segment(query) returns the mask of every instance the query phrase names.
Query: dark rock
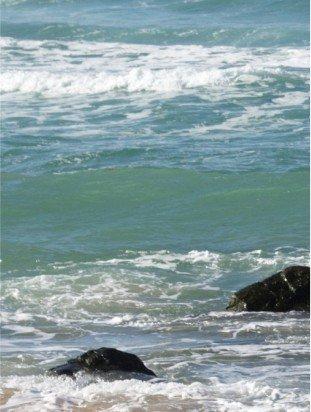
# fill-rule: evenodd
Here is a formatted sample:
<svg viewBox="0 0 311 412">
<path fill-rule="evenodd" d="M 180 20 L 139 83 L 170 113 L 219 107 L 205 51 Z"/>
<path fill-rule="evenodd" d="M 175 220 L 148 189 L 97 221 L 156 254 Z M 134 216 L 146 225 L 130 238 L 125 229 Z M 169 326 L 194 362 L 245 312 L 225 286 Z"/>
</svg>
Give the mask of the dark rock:
<svg viewBox="0 0 311 412">
<path fill-rule="evenodd" d="M 264 280 L 248 286 L 240 290 L 233 295 L 226 310 L 243 311 L 265 311 L 282 312 L 294 310 L 301 311 L 310 311 L 310 268 L 305 266 L 291 266 Z"/>
<path fill-rule="evenodd" d="M 134 373 L 147 375 L 156 376 L 154 372 L 146 367 L 142 361 L 134 354 L 123 352 L 113 348 L 107 348 L 103 347 L 95 350 L 90 350 L 77 357 L 78 358 L 71 359 L 65 364 L 52 368 L 49 372 L 53 374 L 60 375 L 74 376 L 74 374 L 82 370 L 93 373 L 108 373 L 117 371 L 122 372 Z"/>
</svg>

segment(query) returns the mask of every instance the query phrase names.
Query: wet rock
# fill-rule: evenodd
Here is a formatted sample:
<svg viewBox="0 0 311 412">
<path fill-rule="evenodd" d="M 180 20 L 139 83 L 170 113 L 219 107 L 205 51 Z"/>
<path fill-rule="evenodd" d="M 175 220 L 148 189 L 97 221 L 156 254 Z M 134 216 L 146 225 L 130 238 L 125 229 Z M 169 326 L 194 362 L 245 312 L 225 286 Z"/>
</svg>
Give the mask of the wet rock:
<svg viewBox="0 0 311 412">
<path fill-rule="evenodd" d="M 134 354 L 123 352 L 113 348 L 107 348 L 103 347 L 95 350 L 90 350 L 77 357 L 78 358 L 71 359 L 65 364 L 53 368 L 49 371 L 51 374 L 60 375 L 74 376 L 74 374 L 80 371 L 85 371 L 91 373 L 99 373 L 99 374 L 115 372 L 122 372 L 142 374 L 152 376 L 156 376 L 154 372 L 146 367 L 142 361 Z"/>
<path fill-rule="evenodd" d="M 282 312 L 294 310 L 301 311 L 310 311 L 310 268 L 305 266 L 291 266 L 264 280 L 250 285 L 240 290 L 233 295 L 226 310 L 243 311 L 265 311 Z"/>
</svg>

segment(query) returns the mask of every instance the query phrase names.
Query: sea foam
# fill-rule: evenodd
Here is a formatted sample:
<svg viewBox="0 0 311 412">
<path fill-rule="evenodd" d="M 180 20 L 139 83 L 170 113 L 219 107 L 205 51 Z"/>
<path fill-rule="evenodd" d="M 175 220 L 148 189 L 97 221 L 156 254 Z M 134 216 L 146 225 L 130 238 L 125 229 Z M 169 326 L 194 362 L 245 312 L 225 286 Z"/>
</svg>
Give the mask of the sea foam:
<svg viewBox="0 0 311 412">
<path fill-rule="evenodd" d="M 144 92 L 177 94 L 184 90 L 196 88 L 234 88 L 244 84 L 260 83 L 268 85 L 272 80 L 284 72 L 290 78 L 305 78 L 305 74 L 294 69 L 308 68 L 308 51 L 304 48 L 285 48 L 262 49 L 227 47 L 207 47 L 191 45 L 161 46 L 141 45 L 117 43 L 75 42 L 15 40 L 8 38 L 2 38 L 1 43 L 4 66 L 0 79 L 0 90 L 4 93 L 21 93 L 26 94 L 39 93 L 46 97 L 70 96 L 80 94 L 104 94 L 110 92 L 123 91 L 133 93 Z M 16 48 L 20 50 L 18 58 L 15 52 Z"/>
<path fill-rule="evenodd" d="M 22 410 L 26 407 L 34 411 L 46 411 L 58 409 L 74 410 L 78 407 L 88 406 L 94 410 L 119 411 L 129 411 L 133 408 L 141 408 L 151 410 L 167 410 L 173 407 L 184 410 L 225 411 L 239 411 L 243 410 L 256 411 L 263 408 L 268 411 L 299 411 L 306 411 L 307 409 L 300 405 L 305 400 L 294 393 L 290 394 L 285 394 L 273 387 L 256 380 L 240 380 L 233 383 L 225 383 L 214 377 L 210 377 L 207 384 L 196 382 L 186 384 L 175 382 L 156 381 L 152 382 L 142 382 L 135 380 L 127 380 L 110 382 L 81 375 L 75 380 L 68 378 L 54 378 L 41 376 L 13 377 L 5 380 L 4 388 L 13 389 L 13 393 L 3 410 Z"/>
</svg>

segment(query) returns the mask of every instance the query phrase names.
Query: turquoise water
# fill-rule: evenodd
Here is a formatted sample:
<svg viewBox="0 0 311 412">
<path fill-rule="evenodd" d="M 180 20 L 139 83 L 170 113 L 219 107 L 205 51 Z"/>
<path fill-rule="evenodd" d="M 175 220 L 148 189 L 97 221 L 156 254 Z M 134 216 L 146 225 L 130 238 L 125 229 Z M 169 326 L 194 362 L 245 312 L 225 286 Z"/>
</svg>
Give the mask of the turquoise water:
<svg viewBox="0 0 311 412">
<path fill-rule="evenodd" d="M 287 265 L 308 263 L 309 182 L 308 3 L 303 0 L 248 1 L 244 0 L 46 1 L 8 0 L 1 3 L 2 34 L 1 43 L 2 65 L 0 84 L 2 95 L 2 314 L 2 339 L 3 387 L 15 391 L 8 404 L 9 410 L 70 410 L 87 405 L 94 410 L 129 411 L 128 403 L 142 410 L 273 411 L 308 411 L 308 317 L 303 314 L 231 314 L 223 311 L 232 291 L 271 274 Z M 112 382 L 81 376 L 75 382 L 43 376 L 46 369 L 91 347 L 112 346 L 139 354 L 164 381 L 154 382 Z"/>
</svg>

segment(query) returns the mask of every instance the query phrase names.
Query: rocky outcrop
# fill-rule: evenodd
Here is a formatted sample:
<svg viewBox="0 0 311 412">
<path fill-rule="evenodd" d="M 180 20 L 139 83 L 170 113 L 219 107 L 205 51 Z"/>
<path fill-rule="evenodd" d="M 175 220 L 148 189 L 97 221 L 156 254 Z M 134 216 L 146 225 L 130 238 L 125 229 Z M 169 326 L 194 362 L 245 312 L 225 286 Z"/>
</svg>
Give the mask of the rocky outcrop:
<svg viewBox="0 0 311 412">
<path fill-rule="evenodd" d="M 142 374 L 152 376 L 156 376 L 154 372 L 146 367 L 142 361 L 134 354 L 123 352 L 113 348 L 107 348 L 103 347 L 95 350 L 90 350 L 77 357 L 78 358 L 71 359 L 65 364 L 53 368 L 49 371 L 51 374 L 72 376 L 76 373 L 83 370 L 90 373 L 97 373 L 122 372 Z"/>
<path fill-rule="evenodd" d="M 226 310 L 243 311 L 265 311 L 282 312 L 294 310 L 301 311 L 310 311 L 310 268 L 305 266 L 291 266 L 264 280 L 250 285 L 240 290 L 233 295 Z"/>
</svg>

